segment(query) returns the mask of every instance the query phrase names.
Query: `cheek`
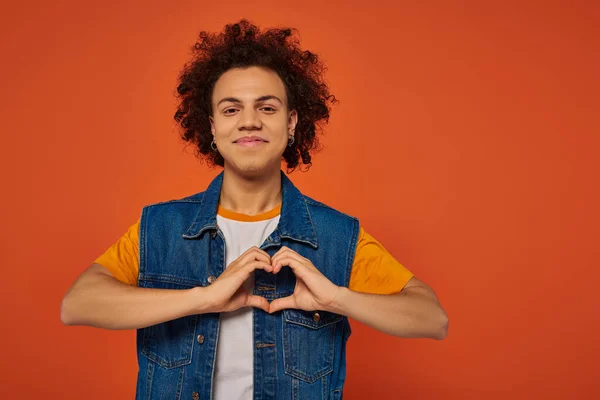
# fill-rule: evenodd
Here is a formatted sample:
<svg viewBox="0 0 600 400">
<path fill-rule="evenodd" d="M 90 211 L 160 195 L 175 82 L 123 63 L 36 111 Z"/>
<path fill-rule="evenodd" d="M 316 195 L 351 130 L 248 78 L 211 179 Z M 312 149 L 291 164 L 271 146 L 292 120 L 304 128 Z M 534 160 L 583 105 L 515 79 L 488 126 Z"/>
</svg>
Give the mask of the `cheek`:
<svg viewBox="0 0 600 400">
<path fill-rule="evenodd" d="M 212 128 L 216 137 L 226 137 L 230 135 L 232 130 L 236 127 L 236 122 L 231 118 L 229 119 L 215 119 Z"/>
<path fill-rule="evenodd" d="M 279 142 L 279 140 L 287 142 L 290 133 L 289 131 L 288 122 L 286 118 L 278 119 L 271 124 L 270 125 L 270 129 L 273 135 Z"/>
</svg>

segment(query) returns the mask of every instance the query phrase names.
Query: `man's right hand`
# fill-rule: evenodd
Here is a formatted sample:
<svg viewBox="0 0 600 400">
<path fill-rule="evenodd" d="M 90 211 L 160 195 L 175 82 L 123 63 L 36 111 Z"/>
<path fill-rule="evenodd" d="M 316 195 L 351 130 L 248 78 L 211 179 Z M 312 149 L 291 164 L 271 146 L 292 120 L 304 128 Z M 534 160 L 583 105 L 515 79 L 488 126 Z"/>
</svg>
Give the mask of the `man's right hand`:
<svg viewBox="0 0 600 400">
<path fill-rule="evenodd" d="M 243 286 L 256 269 L 262 269 L 268 272 L 272 272 L 273 268 L 271 264 L 270 256 L 264 251 L 255 246 L 249 249 L 229 265 L 221 275 L 209 286 L 205 288 L 205 295 L 209 304 L 209 308 L 208 312 L 227 312 L 234 311 L 243 307 L 254 307 L 262 309 L 267 312 L 269 311 L 269 302 L 263 297 L 247 293 Z"/>
</svg>

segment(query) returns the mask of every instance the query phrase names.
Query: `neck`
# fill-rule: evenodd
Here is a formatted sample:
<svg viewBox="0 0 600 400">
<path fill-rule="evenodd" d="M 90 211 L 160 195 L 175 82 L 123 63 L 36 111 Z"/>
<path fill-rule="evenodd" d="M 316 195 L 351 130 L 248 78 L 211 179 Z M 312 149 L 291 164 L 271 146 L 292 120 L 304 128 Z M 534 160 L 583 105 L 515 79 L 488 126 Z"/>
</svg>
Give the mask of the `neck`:
<svg viewBox="0 0 600 400">
<path fill-rule="evenodd" d="M 225 167 L 219 202 L 220 206 L 228 210 L 239 213 L 249 215 L 257 215 L 272 210 L 281 204 L 282 195 L 281 192 L 281 175 L 280 168 L 263 175 L 254 177 L 247 177 L 239 175 Z"/>
</svg>

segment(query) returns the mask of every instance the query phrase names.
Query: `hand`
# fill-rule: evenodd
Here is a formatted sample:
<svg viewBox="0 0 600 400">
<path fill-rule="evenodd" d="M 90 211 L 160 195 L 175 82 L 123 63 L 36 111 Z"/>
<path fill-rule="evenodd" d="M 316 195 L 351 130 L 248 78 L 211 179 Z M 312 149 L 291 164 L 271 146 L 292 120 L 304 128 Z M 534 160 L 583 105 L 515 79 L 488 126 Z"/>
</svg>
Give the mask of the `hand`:
<svg viewBox="0 0 600 400">
<path fill-rule="evenodd" d="M 322 310 L 327 311 L 333 303 L 340 288 L 329 280 L 313 265 L 311 261 L 301 256 L 294 251 L 284 246 L 271 258 L 271 263 L 273 267 L 272 273 L 276 274 L 285 266 L 289 266 L 293 271 L 296 277 L 296 283 L 293 295 L 275 300 L 270 303 L 269 313 L 273 313 L 280 310 L 288 308 L 299 309 L 307 311 Z"/>
<path fill-rule="evenodd" d="M 257 269 L 262 269 L 271 273 L 273 269 L 269 255 L 255 246 L 249 249 L 229 265 L 225 270 L 211 285 L 206 288 L 207 296 L 210 303 L 209 312 L 227 312 L 234 311 L 243 307 L 254 307 L 262 309 L 267 312 L 269 311 L 269 303 L 264 297 L 248 294 L 243 285 L 250 277 L 251 274 Z"/>
</svg>

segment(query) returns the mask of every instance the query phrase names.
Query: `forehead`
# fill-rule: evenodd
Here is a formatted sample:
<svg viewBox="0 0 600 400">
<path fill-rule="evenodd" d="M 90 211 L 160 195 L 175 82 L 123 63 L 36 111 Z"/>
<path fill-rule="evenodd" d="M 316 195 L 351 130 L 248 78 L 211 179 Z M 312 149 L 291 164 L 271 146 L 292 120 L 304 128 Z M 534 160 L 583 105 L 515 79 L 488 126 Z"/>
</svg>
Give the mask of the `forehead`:
<svg viewBox="0 0 600 400">
<path fill-rule="evenodd" d="M 286 96 L 285 87 L 282 81 L 276 72 L 262 67 L 250 67 L 246 68 L 234 68 L 229 70 L 222 74 L 215 84 L 212 98 L 213 104 L 217 103 L 220 99 L 227 97 L 234 97 L 246 102 L 250 102 L 259 97 L 267 95 L 273 95 L 285 101 Z"/>
</svg>

